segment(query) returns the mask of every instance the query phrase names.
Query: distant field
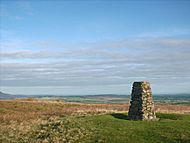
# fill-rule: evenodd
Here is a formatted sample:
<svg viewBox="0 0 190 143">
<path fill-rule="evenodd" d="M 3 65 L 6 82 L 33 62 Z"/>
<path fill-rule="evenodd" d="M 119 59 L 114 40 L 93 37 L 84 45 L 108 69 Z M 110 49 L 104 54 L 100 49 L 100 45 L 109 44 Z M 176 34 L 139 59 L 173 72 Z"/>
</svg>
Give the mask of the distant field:
<svg viewBox="0 0 190 143">
<path fill-rule="evenodd" d="M 51 100 L 55 100 L 67 102 L 88 103 L 86 104 L 125 104 L 130 102 L 130 98 L 132 98 L 128 95 L 124 95 L 110 94 L 90 95 L 80 95 L 73 96 L 53 95 L 15 95 L 7 94 L 0 92 L 0 100 L 20 99 L 28 98 L 33 99 Z M 159 95 L 153 95 L 154 102 L 157 103 L 167 104 L 184 105 L 190 105 L 190 94 L 163 94 Z"/>
<path fill-rule="evenodd" d="M 129 96 L 117 96 L 119 97 L 115 96 L 72 96 L 68 97 L 64 97 L 60 99 L 62 99 L 66 102 L 75 102 L 84 103 L 99 104 L 116 104 L 129 103 L 130 99 L 129 100 Z"/>
<path fill-rule="evenodd" d="M 17 100 L 0 100 L 0 142 L 4 143 L 11 142 L 29 143 L 52 142 L 69 142 L 73 143 L 84 142 L 116 142 L 120 143 L 133 142 L 173 142 L 190 142 L 190 106 L 162 104 L 157 104 L 155 108 L 158 116 L 161 120 L 152 122 L 140 121 L 131 121 L 127 120 L 128 104 L 90 104 L 72 103 L 68 103 L 57 100 L 52 101 L 31 99 L 22 99 Z"/>
<path fill-rule="evenodd" d="M 48 97 L 41 97 L 38 99 L 50 99 L 50 100 L 54 99 L 61 100 L 67 102 L 75 102 L 82 103 L 99 104 L 118 104 L 129 103 L 130 101 L 130 96 L 124 95 L 91 95 L 87 96 L 62 96 L 57 97 L 52 96 Z M 190 95 L 155 95 L 157 96 L 153 96 L 155 104 L 156 103 L 170 104 L 181 105 L 190 105 Z"/>
</svg>

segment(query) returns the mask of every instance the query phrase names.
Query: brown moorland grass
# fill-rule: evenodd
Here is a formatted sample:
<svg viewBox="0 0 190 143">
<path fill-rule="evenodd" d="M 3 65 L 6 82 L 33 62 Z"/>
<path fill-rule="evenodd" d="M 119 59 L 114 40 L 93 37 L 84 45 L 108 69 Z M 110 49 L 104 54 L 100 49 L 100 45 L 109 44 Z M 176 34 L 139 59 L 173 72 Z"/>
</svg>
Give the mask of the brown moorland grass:
<svg viewBox="0 0 190 143">
<path fill-rule="evenodd" d="M 14 121 L 18 122 L 27 121 L 39 118 L 57 117 L 76 114 L 95 114 L 99 113 L 118 112 L 127 112 L 129 107 L 129 104 L 92 104 L 72 103 L 68 103 L 60 101 L 35 100 L 0 100 L 0 119 L 1 123 L 9 123 L 10 121 Z M 156 103 L 155 108 L 156 112 L 167 113 L 177 113 L 186 114 L 190 113 L 190 106 L 182 105 L 157 104 Z"/>
<path fill-rule="evenodd" d="M 0 100 L 0 142 L 5 141 L 10 142 L 18 140 L 21 136 L 24 137 L 30 129 L 36 125 L 44 124 L 55 121 L 62 117 L 70 115 L 82 115 L 80 116 L 88 115 L 101 114 L 110 113 L 127 112 L 129 107 L 129 104 L 92 104 L 72 103 L 68 103 L 60 101 L 54 101 L 25 99 L 19 100 L 21 99 L 17 100 Z M 171 113 L 190 114 L 190 106 L 182 105 L 157 104 L 156 103 L 155 108 L 156 112 L 165 113 Z"/>
<path fill-rule="evenodd" d="M 0 100 L 0 142 L 3 141 L 10 142 L 17 141 L 21 137 L 28 136 L 26 135 L 30 129 L 36 125 L 45 124 L 56 121 L 57 120 L 61 117 L 62 117 L 70 115 L 80 115 L 105 113 L 109 112 L 124 111 L 128 110 L 128 105 L 107 105 L 89 104 L 71 103 L 67 103 L 58 101 L 36 100 L 21 99 L 17 100 Z"/>
<path fill-rule="evenodd" d="M 37 100 L 32 101 L 24 100 L 0 100 L 0 119 L 1 123 L 9 123 L 10 121 L 14 121 L 21 122 L 27 120 L 32 120 L 37 118 L 56 117 L 76 114 L 99 113 L 109 112 L 120 111 L 127 111 L 128 109 L 128 105 L 121 104 L 121 105 L 98 104 L 88 104 L 72 103 L 68 103 L 56 101 L 47 101 Z"/>
</svg>

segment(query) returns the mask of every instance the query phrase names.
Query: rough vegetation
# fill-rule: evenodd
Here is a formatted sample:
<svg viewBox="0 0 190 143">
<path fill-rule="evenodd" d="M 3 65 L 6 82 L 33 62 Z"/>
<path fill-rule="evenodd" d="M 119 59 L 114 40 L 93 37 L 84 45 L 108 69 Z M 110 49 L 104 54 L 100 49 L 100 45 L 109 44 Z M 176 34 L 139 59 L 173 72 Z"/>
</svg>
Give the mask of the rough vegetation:
<svg viewBox="0 0 190 143">
<path fill-rule="evenodd" d="M 120 142 L 118 143 L 127 142 L 176 142 L 188 142 L 190 139 L 190 130 L 188 125 L 190 124 L 190 106 L 165 105 L 156 105 L 156 111 L 167 113 L 182 113 L 180 114 L 158 114 L 159 121 L 150 122 L 132 121 L 127 120 L 127 114 L 125 114 L 128 110 L 128 104 L 89 104 L 67 103 L 56 101 L 41 101 L 29 99 L 25 100 L 14 100 L 0 101 L 0 142 L 4 143 L 21 142 L 33 143 L 44 142 L 71 142 L 69 143 L 78 142 Z"/>
</svg>

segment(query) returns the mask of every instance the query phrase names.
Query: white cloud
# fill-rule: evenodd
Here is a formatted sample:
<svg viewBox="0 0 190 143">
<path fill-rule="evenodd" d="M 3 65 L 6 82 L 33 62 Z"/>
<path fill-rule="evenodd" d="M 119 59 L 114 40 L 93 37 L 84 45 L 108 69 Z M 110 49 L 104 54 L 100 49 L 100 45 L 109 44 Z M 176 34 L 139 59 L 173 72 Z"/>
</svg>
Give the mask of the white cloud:
<svg viewBox="0 0 190 143">
<path fill-rule="evenodd" d="M 17 44 L 10 43 L 7 45 L 4 43 L 9 50 L 1 52 L 1 86 L 101 86 L 128 84 L 136 80 L 148 80 L 155 84 L 160 84 L 164 83 L 167 84 L 175 82 L 181 83 L 185 82 L 189 82 L 190 64 L 189 60 L 190 54 L 190 44 L 189 39 L 167 38 L 156 38 L 148 39 L 144 38 L 138 39 L 126 39 L 118 41 L 102 42 L 82 44 L 72 44 L 72 46 L 66 46 L 70 44 L 52 41 L 54 42 L 36 42 L 34 41 L 26 43 L 23 41 Z M 32 46 L 36 47 L 29 50 L 24 47 L 32 47 Z"/>
</svg>

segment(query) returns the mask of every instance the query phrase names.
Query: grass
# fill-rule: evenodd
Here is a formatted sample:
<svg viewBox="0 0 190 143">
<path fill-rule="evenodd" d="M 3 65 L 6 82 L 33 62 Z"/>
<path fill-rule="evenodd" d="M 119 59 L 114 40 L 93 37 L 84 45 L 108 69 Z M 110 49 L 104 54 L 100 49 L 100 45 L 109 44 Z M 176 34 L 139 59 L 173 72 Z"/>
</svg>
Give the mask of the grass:
<svg viewBox="0 0 190 143">
<path fill-rule="evenodd" d="M 141 143 L 153 143 L 158 142 L 158 143 L 162 142 L 165 143 L 172 142 L 170 143 L 186 142 L 190 142 L 190 115 L 167 114 L 158 113 L 160 114 L 156 115 L 161 119 L 158 121 L 154 121 L 150 122 L 146 121 L 131 121 L 127 120 L 127 114 L 123 114 L 115 113 L 117 114 L 112 114 L 95 116 L 91 116 L 83 118 L 78 118 L 78 121 L 83 124 L 85 128 L 95 128 L 96 132 L 92 138 L 91 139 L 92 142 L 101 142 L 124 143 L 131 142 L 136 143 L 134 142 Z"/>
<path fill-rule="evenodd" d="M 116 113 L 116 114 L 97 115 L 89 116 L 70 116 L 61 118 L 56 121 L 50 121 L 45 124 L 41 124 L 35 127 L 27 133 L 28 137 L 22 137 L 18 139 L 21 142 L 69 142 L 73 143 L 77 142 L 92 143 L 96 142 L 109 143 L 170 143 L 190 143 L 190 115 L 166 114 L 160 113 L 156 115 L 161 119 L 158 121 L 131 121 L 127 120 L 127 114 Z"/>
<path fill-rule="evenodd" d="M 50 102 L 44 101 L 21 101 L 13 100 L 11 101 L 0 101 L 0 142 L 5 143 L 37 143 L 46 142 L 53 143 L 51 142 L 69 143 L 91 143 L 95 142 L 110 143 L 159 143 L 190 143 L 190 114 L 175 114 L 157 113 L 158 121 L 131 121 L 127 120 L 127 113 L 121 113 L 121 111 L 126 111 L 128 106 L 124 105 L 105 105 L 81 104 L 67 103 L 54 101 Z M 175 109 L 177 113 L 182 109 L 189 113 L 189 106 L 184 106 L 164 105 L 159 107 L 161 112 L 172 111 Z"/>
</svg>

